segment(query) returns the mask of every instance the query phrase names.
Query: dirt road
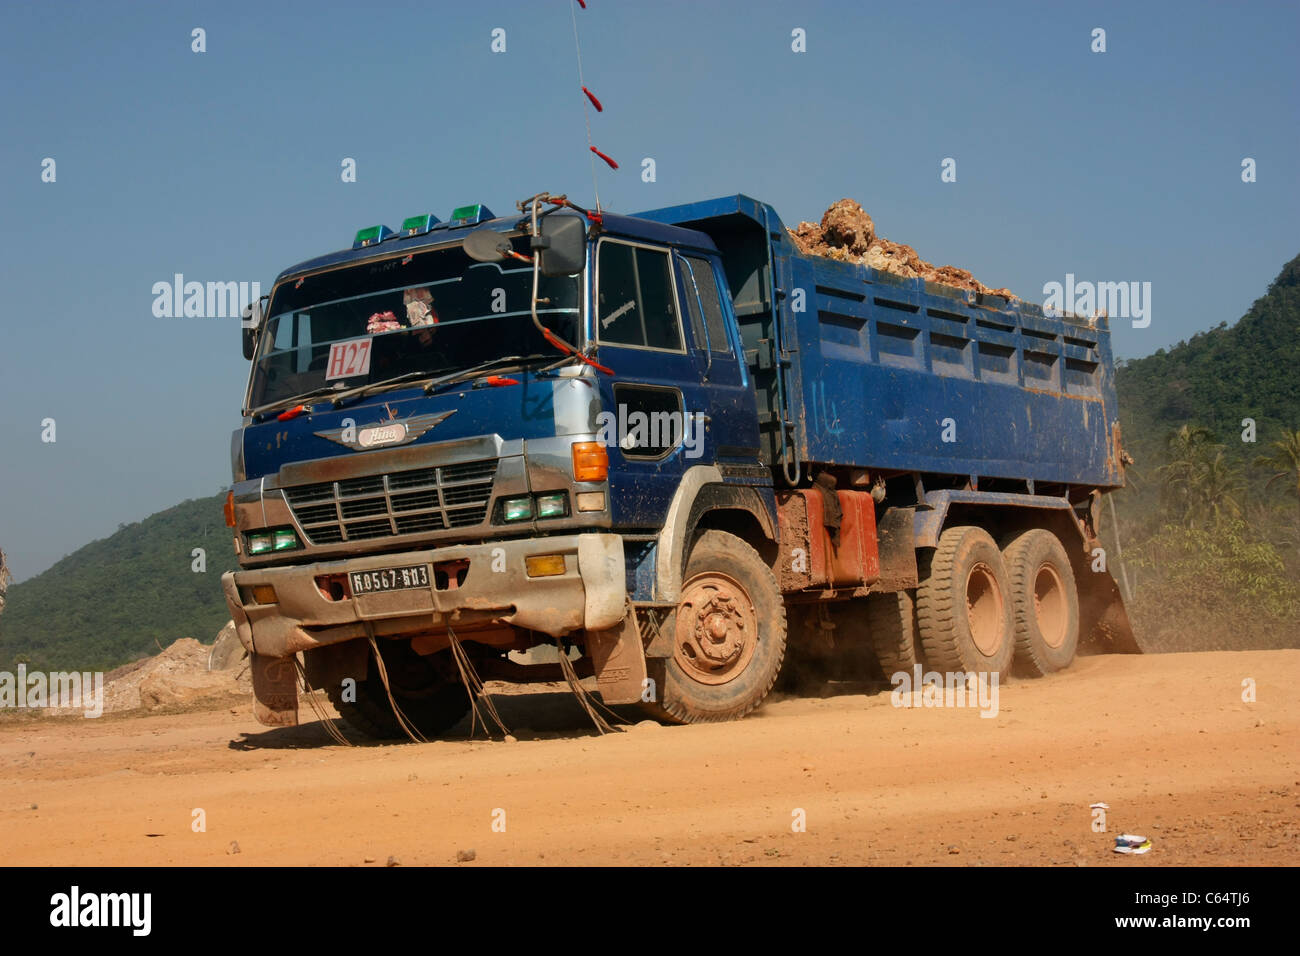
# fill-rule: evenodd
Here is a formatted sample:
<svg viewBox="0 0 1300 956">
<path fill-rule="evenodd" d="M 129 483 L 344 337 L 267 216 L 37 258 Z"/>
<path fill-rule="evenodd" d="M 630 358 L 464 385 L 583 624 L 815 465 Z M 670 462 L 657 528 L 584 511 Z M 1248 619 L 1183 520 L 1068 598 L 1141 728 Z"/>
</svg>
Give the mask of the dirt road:
<svg viewBox="0 0 1300 956">
<path fill-rule="evenodd" d="M 1084 658 L 1053 679 L 1004 683 L 996 717 L 983 718 L 978 709 L 894 708 L 889 690 L 819 698 L 775 698 L 743 723 L 682 727 L 637 726 L 627 733 L 596 737 L 569 694 L 535 692 L 496 701 L 518 742 L 452 740 L 426 744 L 339 746 L 315 723 L 274 731 L 255 724 L 247 700 L 215 711 L 136 717 L 0 720 L 0 842 L 6 862 L 35 864 L 356 865 L 456 865 L 457 851 L 476 851 L 470 866 L 524 864 L 991 864 L 1145 866 L 1168 864 L 1297 864 L 1300 857 L 1300 650 Z M 1122 857 L 1111 851 L 1116 833 L 1149 835 L 1154 847 L 1145 857 Z M 1093 832 L 1090 803 L 1109 803 L 1107 832 Z M 1255 681 L 1256 703 L 1243 702 L 1243 680 Z M 206 832 L 194 831 L 195 809 L 203 810 Z M 793 832 L 802 810 L 807 832 Z"/>
</svg>

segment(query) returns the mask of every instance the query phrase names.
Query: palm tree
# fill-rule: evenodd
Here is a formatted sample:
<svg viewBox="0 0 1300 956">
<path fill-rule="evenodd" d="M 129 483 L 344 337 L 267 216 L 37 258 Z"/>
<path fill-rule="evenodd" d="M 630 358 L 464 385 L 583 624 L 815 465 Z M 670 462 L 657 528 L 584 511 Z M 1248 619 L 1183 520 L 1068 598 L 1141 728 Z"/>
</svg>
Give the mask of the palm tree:
<svg viewBox="0 0 1300 956">
<path fill-rule="evenodd" d="M 1166 450 L 1172 460 L 1192 457 L 1194 452 L 1213 443 L 1214 435 L 1211 430 L 1203 426 L 1185 424 L 1176 430 L 1169 433 L 1166 437 Z"/>
<path fill-rule="evenodd" d="M 1213 434 L 1204 426 L 1184 425 L 1167 435 L 1165 441 L 1167 461 L 1155 470 L 1161 481 L 1160 498 L 1163 505 L 1182 523 L 1189 523 L 1193 513 L 1197 508 L 1197 490 L 1214 450 L 1222 448 L 1213 444 Z"/>
<path fill-rule="evenodd" d="M 1277 483 L 1281 484 L 1288 494 L 1294 494 L 1300 503 L 1300 429 L 1293 430 L 1283 428 L 1281 439 L 1271 443 L 1269 447 L 1273 450 L 1271 454 L 1258 456 L 1254 465 L 1270 469 L 1274 472 L 1265 483 L 1265 490 Z"/>
<path fill-rule="evenodd" d="M 1194 489 L 1194 513 L 1209 519 L 1208 525 L 1217 525 L 1225 519 L 1241 517 L 1242 509 L 1239 496 L 1244 484 L 1240 466 L 1226 459 L 1222 446 L 1216 446 L 1217 450 L 1213 458 L 1206 462 L 1197 477 Z"/>
</svg>

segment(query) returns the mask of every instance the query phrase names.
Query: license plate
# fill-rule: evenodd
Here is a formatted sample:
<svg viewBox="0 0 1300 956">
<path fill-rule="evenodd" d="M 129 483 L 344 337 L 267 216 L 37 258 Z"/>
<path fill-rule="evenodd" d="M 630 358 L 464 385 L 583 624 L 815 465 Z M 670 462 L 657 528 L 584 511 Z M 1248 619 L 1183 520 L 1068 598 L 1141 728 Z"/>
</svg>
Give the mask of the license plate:
<svg viewBox="0 0 1300 956">
<path fill-rule="evenodd" d="M 350 582 L 353 595 L 359 595 L 417 588 L 426 588 L 430 586 L 429 569 L 428 564 L 411 566 L 350 572 Z"/>
</svg>

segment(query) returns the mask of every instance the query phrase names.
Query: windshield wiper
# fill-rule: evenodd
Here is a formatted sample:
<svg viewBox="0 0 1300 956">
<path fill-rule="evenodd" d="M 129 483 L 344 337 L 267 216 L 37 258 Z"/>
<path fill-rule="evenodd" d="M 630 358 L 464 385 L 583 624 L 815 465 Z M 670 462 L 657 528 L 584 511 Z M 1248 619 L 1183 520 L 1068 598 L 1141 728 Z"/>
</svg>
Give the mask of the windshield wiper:
<svg viewBox="0 0 1300 956">
<path fill-rule="evenodd" d="M 431 394 L 432 390 L 442 385 L 454 383 L 472 378 L 489 369 L 549 357 L 535 353 L 527 356 L 516 355 L 497 358 L 465 370 L 459 370 L 440 377 L 435 377 L 424 386 L 425 395 Z M 408 382 L 431 378 L 431 372 L 416 371 L 374 383 L 364 385 L 336 394 L 331 403 L 336 408 L 349 399 Z"/>
<path fill-rule="evenodd" d="M 251 410 L 246 413 L 254 417 L 268 414 L 272 412 L 291 407 L 297 404 L 302 404 L 307 400 L 336 392 L 336 387 L 332 385 L 314 389 L 300 395 L 270 403 Z"/>
<path fill-rule="evenodd" d="M 436 388 L 443 385 L 454 384 L 474 378 L 491 369 L 506 370 L 502 368 L 515 364 L 551 358 L 552 356 L 540 353 L 532 353 L 525 356 L 518 355 L 502 357 L 485 362 L 473 367 L 453 373 L 428 383 L 425 387 L 426 394 L 430 394 Z"/>
<path fill-rule="evenodd" d="M 332 395 L 331 404 L 336 408 L 351 398 L 361 396 L 408 382 L 431 378 L 431 373 L 424 371 L 416 371 L 341 391 L 333 386 L 326 386 L 309 391 L 301 395 L 264 405 L 249 412 L 252 416 L 264 415 L 300 404 L 305 404 L 309 399 Z M 471 379 L 490 369 L 498 367 L 550 358 L 550 354 L 532 353 L 528 355 L 515 355 L 496 358 L 464 370 L 459 370 L 440 377 L 433 377 L 425 387 L 425 393 L 430 394 L 437 387 Z"/>
<path fill-rule="evenodd" d="M 429 378 L 431 373 L 424 371 L 415 371 L 376 382 L 370 383 L 337 393 L 332 400 L 332 404 L 336 408 L 350 398 L 360 396 L 406 382 Z"/>
</svg>

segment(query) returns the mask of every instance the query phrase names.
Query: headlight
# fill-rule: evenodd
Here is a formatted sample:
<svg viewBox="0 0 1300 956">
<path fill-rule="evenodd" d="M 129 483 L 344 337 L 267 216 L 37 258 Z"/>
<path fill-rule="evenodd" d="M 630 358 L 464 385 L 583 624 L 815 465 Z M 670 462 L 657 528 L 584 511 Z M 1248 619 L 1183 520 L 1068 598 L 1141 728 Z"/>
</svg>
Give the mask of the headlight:
<svg viewBox="0 0 1300 956">
<path fill-rule="evenodd" d="M 503 504 L 503 517 L 506 522 L 526 520 L 533 516 L 533 503 L 531 497 L 507 499 Z"/>
<path fill-rule="evenodd" d="M 299 544 L 295 532 L 291 529 L 278 529 L 273 534 L 273 547 L 274 551 L 290 550 L 298 548 Z"/>
<path fill-rule="evenodd" d="M 567 495 L 562 492 L 542 495 L 537 498 L 537 513 L 539 518 L 546 518 L 563 517 L 567 510 Z"/>
<path fill-rule="evenodd" d="M 269 552 L 273 549 L 273 538 L 271 534 L 267 532 L 259 532 L 257 533 L 249 534 L 247 538 L 247 553 L 251 555 L 261 554 Z"/>
<path fill-rule="evenodd" d="M 546 493 L 534 496 L 529 496 L 506 499 L 500 503 L 497 521 L 507 523 L 529 520 L 533 518 L 550 519 L 565 517 L 569 514 L 568 493 L 563 491 Z"/>
<path fill-rule="evenodd" d="M 299 549 L 302 545 L 292 528 L 278 528 L 261 530 L 249 533 L 246 537 L 247 546 L 245 551 L 250 555 L 259 555 L 271 552 L 280 552 Z"/>
</svg>

